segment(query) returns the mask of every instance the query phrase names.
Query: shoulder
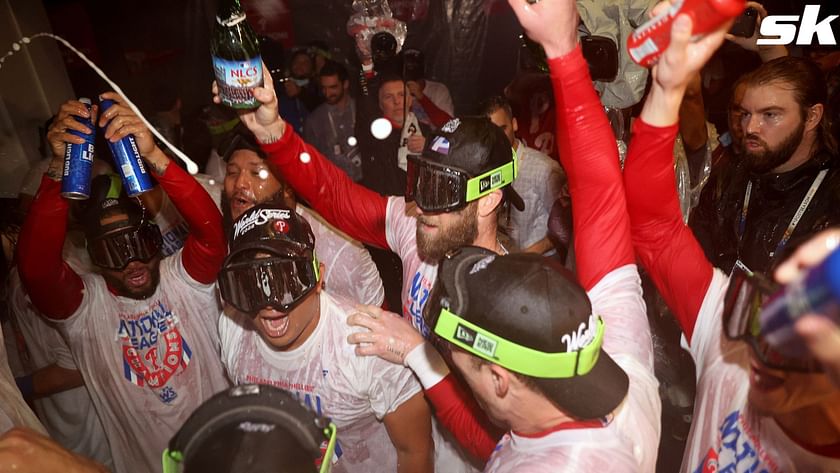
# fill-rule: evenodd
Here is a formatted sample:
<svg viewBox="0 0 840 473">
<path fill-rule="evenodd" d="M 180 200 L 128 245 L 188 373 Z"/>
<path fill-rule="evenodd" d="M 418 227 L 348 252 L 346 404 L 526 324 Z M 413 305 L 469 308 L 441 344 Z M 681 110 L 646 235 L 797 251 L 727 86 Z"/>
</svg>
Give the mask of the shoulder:
<svg viewBox="0 0 840 473">
<path fill-rule="evenodd" d="M 532 166 L 542 169 L 551 169 L 555 168 L 560 169 L 560 164 L 555 160 L 540 151 L 530 147 L 529 147 L 523 143 L 521 145 L 523 149 L 522 154 L 523 165 L 527 163 Z"/>
</svg>

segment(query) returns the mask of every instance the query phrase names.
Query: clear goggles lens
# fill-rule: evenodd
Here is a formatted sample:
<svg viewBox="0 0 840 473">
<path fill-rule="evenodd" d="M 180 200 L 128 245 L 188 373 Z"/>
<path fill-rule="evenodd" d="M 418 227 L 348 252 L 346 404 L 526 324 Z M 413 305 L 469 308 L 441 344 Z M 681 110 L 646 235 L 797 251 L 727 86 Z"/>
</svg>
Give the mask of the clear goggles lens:
<svg viewBox="0 0 840 473">
<path fill-rule="evenodd" d="M 753 272 L 737 263 L 732 273 L 724 303 L 723 324 L 724 335 L 731 340 L 741 340 L 749 344 L 760 362 L 769 368 L 787 371 L 804 372 L 822 372 L 822 366 L 812 357 L 794 358 L 782 354 L 771 346 L 761 334 L 760 314 L 762 307 L 768 302 L 772 295 L 778 293 L 779 285 L 762 275 Z"/>
<path fill-rule="evenodd" d="M 100 267 L 112 270 L 122 270 L 132 261 L 148 262 L 159 253 L 162 245 L 162 237 L 156 224 L 146 223 L 139 227 L 89 240 L 87 246 L 92 263 Z"/>
<path fill-rule="evenodd" d="M 225 264 L 220 272 L 218 280 L 222 298 L 238 310 L 244 313 L 254 315 L 260 310 L 270 306 L 277 311 L 288 312 L 295 306 L 314 288 L 318 281 L 317 259 L 292 259 L 272 257 L 255 259 L 239 263 Z"/>
<path fill-rule="evenodd" d="M 465 172 L 451 167 L 439 165 L 419 158 L 415 156 L 409 156 L 407 166 L 407 178 L 406 201 L 416 201 L 418 207 L 425 212 L 443 212 L 457 210 L 466 206 L 467 202 L 467 183 L 469 178 Z"/>
</svg>

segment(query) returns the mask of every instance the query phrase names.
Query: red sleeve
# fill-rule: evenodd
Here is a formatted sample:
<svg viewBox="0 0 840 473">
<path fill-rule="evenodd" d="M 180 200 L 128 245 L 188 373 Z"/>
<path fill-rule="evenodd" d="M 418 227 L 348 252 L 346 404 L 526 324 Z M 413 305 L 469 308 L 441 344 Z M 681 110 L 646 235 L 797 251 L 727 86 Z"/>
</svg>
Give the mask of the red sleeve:
<svg viewBox="0 0 840 473">
<path fill-rule="evenodd" d="M 31 206 L 21 231 L 17 248 L 18 270 L 24 287 L 34 305 L 42 314 L 52 319 L 66 319 L 76 311 L 81 304 L 84 286 L 82 280 L 62 259 L 62 251 L 66 235 L 68 204 L 59 194 L 61 183 L 44 176 L 37 194 Z"/>
<path fill-rule="evenodd" d="M 186 271 L 195 280 L 204 284 L 209 284 L 215 281 L 227 252 L 226 241 L 223 230 L 221 214 L 212 199 L 198 182 L 185 171 L 171 162 L 162 176 L 157 176 L 158 181 L 189 226 L 189 234 L 182 253 L 182 260 Z"/>
<path fill-rule="evenodd" d="M 470 393 L 463 389 L 451 372 L 439 382 L 427 390 L 425 394 L 435 410 L 435 416 L 455 437 L 459 444 L 472 455 L 484 463 L 489 459 L 503 433 L 502 431 L 491 423 Z"/>
<path fill-rule="evenodd" d="M 592 83 L 582 51 L 579 45 L 574 51 L 562 57 L 551 59 L 549 63 L 556 105 L 557 138 L 560 161 L 567 174 L 571 197 L 578 279 L 584 288 L 589 290 L 608 273 L 618 267 L 634 263 L 634 258 L 618 154 L 614 135 Z"/>
<path fill-rule="evenodd" d="M 324 157 L 316 148 L 304 142 L 287 123 L 283 137 L 277 142 L 261 146 L 268 155 L 270 163 L 301 197 L 305 199 L 320 214 L 330 223 L 357 240 L 383 248 L 389 248 L 387 241 L 385 229 L 387 198 L 354 182 L 341 170 Z M 309 157 L 308 162 L 302 162 L 301 157 L 302 153 L 307 153 Z"/>
<path fill-rule="evenodd" d="M 667 127 L 654 127 L 637 120 L 634 124 L 632 137 L 625 164 L 624 175 L 628 211 L 630 216 L 632 240 L 636 253 L 642 264 L 650 273 L 657 287 L 676 317 L 686 337 L 690 341 L 698 314 L 713 275 L 713 269 L 691 231 L 683 222 L 676 186 L 673 163 L 673 147 L 678 125 Z"/>
<path fill-rule="evenodd" d="M 444 126 L 452 117 L 446 112 L 442 110 L 432 101 L 425 95 L 420 99 L 418 101 L 428 115 L 430 120 L 435 127 L 440 128 Z"/>
</svg>

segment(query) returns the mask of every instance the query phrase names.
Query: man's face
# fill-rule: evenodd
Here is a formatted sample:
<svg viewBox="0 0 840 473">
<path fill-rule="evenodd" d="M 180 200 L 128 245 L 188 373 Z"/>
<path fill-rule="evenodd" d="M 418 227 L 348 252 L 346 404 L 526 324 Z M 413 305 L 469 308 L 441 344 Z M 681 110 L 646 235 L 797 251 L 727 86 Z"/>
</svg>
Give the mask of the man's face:
<svg viewBox="0 0 840 473">
<path fill-rule="evenodd" d="M 275 310 L 270 307 L 260 310 L 251 321 L 266 343 L 279 350 L 286 351 L 298 348 L 308 339 L 318 324 L 320 313 L 319 290 L 316 288 L 306 295 L 303 301 L 286 313 Z"/>
<path fill-rule="evenodd" d="M 825 406 L 829 407 L 840 405 L 840 392 L 829 380 L 825 374 L 815 373 L 797 373 L 770 369 L 759 362 L 755 357 L 751 355 L 749 402 L 760 414 L 772 416 L 790 414 L 806 408 Z"/>
<path fill-rule="evenodd" d="M 308 55 L 300 53 L 295 55 L 292 60 L 290 67 L 290 70 L 293 77 L 298 78 L 306 78 L 311 77 L 313 70 L 313 65 L 312 61 Z"/>
<path fill-rule="evenodd" d="M 406 97 L 405 87 L 403 81 L 389 81 L 382 84 L 379 90 L 379 106 L 384 116 L 392 122 L 401 127 L 405 120 L 405 109 L 411 107 L 411 97 Z"/>
<path fill-rule="evenodd" d="M 501 128 L 512 145 L 514 144 L 515 140 L 515 131 L 516 133 L 515 120 L 502 108 L 497 108 L 489 117 L 492 123 Z"/>
<path fill-rule="evenodd" d="M 453 349 L 451 355 L 451 360 L 463 376 L 473 393 L 478 404 L 494 424 L 506 429 L 510 428 L 509 423 L 505 420 L 508 409 L 501 405 L 495 393 L 493 377 L 487 364 L 477 362 L 473 356 L 458 349 Z"/>
<path fill-rule="evenodd" d="M 334 105 L 340 102 L 344 97 L 350 83 L 346 81 L 342 83 L 337 75 L 331 76 L 320 76 L 320 83 L 321 89 L 327 103 Z"/>
<path fill-rule="evenodd" d="M 285 190 L 285 186 L 276 178 L 267 165 L 255 152 L 243 149 L 235 151 L 230 157 L 228 161 L 224 183 L 225 198 L 231 219 L 235 220 L 243 213 L 255 205 L 270 200 Z"/>
<path fill-rule="evenodd" d="M 801 109 L 796 101 L 792 90 L 784 83 L 777 82 L 763 85 L 745 87 L 743 97 L 737 107 L 743 132 L 742 143 L 745 158 L 752 171 L 758 173 L 769 172 L 788 161 L 802 140 L 805 124 Z"/>
<path fill-rule="evenodd" d="M 478 202 L 474 201 L 467 204 L 465 208 L 454 212 L 424 213 L 418 209 L 418 213 L 416 225 L 416 238 L 418 253 L 422 258 L 433 261 L 438 260 L 444 256 L 449 250 L 474 243 L 478 235 Z"/>
<path fill-rule="evenodd" d="M 112 288 L 121 296 L 139 300 L 144 300 L 154 294 L 159 283 L 160 277 L 160 273 L 159 269 L 161 257 L 157 256 L 146 263 L 138 261 L 132 261 L 122 270 L 117 270 L 101 269 L 101 274 L 108 284 Z"/>
</svg>

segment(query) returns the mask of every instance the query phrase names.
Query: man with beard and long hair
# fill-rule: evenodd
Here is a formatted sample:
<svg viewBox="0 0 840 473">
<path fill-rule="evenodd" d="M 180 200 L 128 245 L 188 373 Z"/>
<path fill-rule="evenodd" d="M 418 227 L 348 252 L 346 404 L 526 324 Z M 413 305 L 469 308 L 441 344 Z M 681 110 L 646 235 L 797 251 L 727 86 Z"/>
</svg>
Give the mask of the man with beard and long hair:
<svg viewBox="0 0 840 473">
<path fill-rule="evenodd" d="M 251 135 L 246 132 L 233 135 L 223 155 L 226 166 L 221 203 L 224 227 L 231 234 L 234 220 L 256 205 L 267 202 L 283 203 L 287 208 L 294 209 L 308 222 L 316 239 L 315 250 L 320 261 L 326 263 L 326 272 L 321 277 L 331 294 L 339 295 L 360 303 L 379 306 L 383 304 L 384 296 L 383 284 L 376 266 L 365 248 L 348 236 L 340 232 L 324 221 L 322 217 L 307 207 L 298 203 L 294 191 L 269 168 L 264 154 Z"/>
<path fill-rule="evenodd" d="M 201 403 L 229 385 L 219 357 L 218 316 L 220 310 L 214 284 L 227 250 L 219 211 L 202 186 L 166 156 L 154 141 L 151 133 L 117 93 L 109 92 L 101 96 L 117 103 L 100 115 L 77 100 L 64 103 L 48 133 L 53 157 L 21 231 L 18 249 L 20 278 L 35 308 L 58 329 L 67 344 L 88 389 L 109 441 L 116 472 L 157 471 L 166 442 Z M 84 139 L 68 131 L 93 132 L 73 116 L 87 117 L 101 128 L 104 138 L 114 142 L 133 134 L 138 151 L 191 230 L 183 248 L 169 257 L 161 257 L 161 233 L 137 198 L 127 197 L 117 176 L 97 176 L 91 186 L 91 194 L 79 214 L 84 225 L 88 254 L 99 272 L 76 272 L 62 257 L 70 204 L 60 196 L 64 152 L 67 143 L 82 144 Z"/>
<path fill-rule="evenodd" d="M 294 190 L 331 223 L 357 240 L 391 250 L 399 255 L 403 263 L 402 313 L 424 337 L 429 334 L 422 311 L 437 276 L 437 263 L 446 251 L 465 245 L 476 245 L 501 254 L 508 252 L 497 238 L 498 216 L 506 200 L 521 210 L 523 206 L 521 198 L 510 186 L 516 174 L 513 152 L 504 133 L 485 117 L 454 119 L 428 138 L 422 155 L 409 160 L 407 198 L 381 195 L 355 183 L 314 148 L 302 140 L 277 114 L 277 100 L 271 84 L 264 88 L 254 89 L 255 96 L 262 105 L 256 110 L 239 115 L 259 141 L 271 165 L 276 166 Z M 472 452 L 485 459 L 492 450 L 492 442 L 488 451 Z M 439 383 L 435 388 L 451 389 L 452 384 Z M 360 348 L 357 353 L 371 355 L 376 353 Z"/>
<path fill-rule="evenodd" d="M 753 271 L 767 273 L 793 248 L 810 236 L 830 225 L 840 223 L 840 208 L 835 203 L 840 192 L 840 171 L 836 157 L 836 142 L 830 131 L 829 118 L 825 110 L 827 87 L 819 68 L 806 58 L 783 57 L 768 62 L 740 79 L 734 88 L 730 119 L 732 123 L 733 155 L 713 173 L 689 224 L 712 264 L 728 273 L 738 260 Z"/>
</svg>

